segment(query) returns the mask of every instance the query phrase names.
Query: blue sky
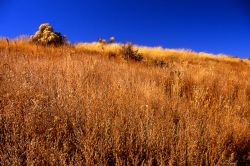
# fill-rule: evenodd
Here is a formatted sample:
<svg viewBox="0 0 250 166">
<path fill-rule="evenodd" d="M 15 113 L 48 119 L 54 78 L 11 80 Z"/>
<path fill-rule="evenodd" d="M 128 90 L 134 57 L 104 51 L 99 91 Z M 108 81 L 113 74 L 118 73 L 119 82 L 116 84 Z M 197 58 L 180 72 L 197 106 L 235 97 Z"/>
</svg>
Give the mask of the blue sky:
<svg viewBox="0 0 250 166">
<path fill-rule="evenodd" d="M 238 56 L 244 58 L 250 57 L 250 4 L 248 0 L 63 0 L 0 0 L 0 36 L 14 38 L 23 34 L 29 35 L 33 34 L 41 23 L 51 23 L 55 30 L 61 32 L 68 37 L 69 41 L 74 42 L 96 41 L 99 36 L 107 39 L 111 36 L 115 36 L 118 42 L 123 42 L 130 41 L 139 45 L 158 46 L 162 46 L 168 48 L 183 48 L 212 53 L 221 53 Z"/>
</svg>

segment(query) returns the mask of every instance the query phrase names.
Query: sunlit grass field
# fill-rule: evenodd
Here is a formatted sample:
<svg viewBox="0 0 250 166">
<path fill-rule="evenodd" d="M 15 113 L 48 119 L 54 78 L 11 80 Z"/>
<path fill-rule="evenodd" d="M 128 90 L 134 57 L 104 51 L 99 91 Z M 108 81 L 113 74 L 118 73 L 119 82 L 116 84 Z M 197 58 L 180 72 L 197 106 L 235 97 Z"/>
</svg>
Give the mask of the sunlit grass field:
<svg viewBox="0 0 250 166">
<path fill-rule="evenodd" d="M 250 160 L 250 61 L 224 55 L 215 55 L 184 50 L 179 50 L 134 46 L 143 57 L 142 61 L 123 60 L 121 53 L 122 44 L 82 43 L 58 47 L 44 47 L 32 44 L 23 39 L 9 41 L 1 38 L 0 43 L 0 165 L 174 165 L 248 165 Z"/>
</svg>

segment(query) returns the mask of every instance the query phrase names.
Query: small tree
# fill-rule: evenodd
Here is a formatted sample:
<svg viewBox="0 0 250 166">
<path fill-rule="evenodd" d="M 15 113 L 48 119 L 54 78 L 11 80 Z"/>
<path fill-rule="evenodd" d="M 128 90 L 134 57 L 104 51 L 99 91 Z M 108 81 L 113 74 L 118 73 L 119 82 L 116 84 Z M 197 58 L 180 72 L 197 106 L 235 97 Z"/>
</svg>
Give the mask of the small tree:
<svg viewBox="0 0 250 166">
<path fill-rule="evenodd" d="M 112 36 L 112 38 L 111 36 L 107 42 L 105 39 L 99 37 L 98 39 L 98 43 L 103 44 L 111 44 L 115 42 L 115 37 Z"/>
<path fill-rule="evenodd" d="M 109 38 L 109 42 L 107 43 L 111 43 L 110 44 L 115 42 L 115 36 L 114 38 L 113 36 Z"/>
<path fill-rule="evenodd" d="M 54 32 L 54 31 L 50 24 L 46 23 L 45 24 L 41 24 L 38 31 L 33 35 L 30 37 L 31 41 L 38 44 L 47 45 L 53 45 L 57 46 L 62 45 L 67 43 L 67 40 L 65 36 L 64 36 L 59 32 Z"/>
<path fill-rule="evenodd" d="M 102 38 L 99 37 L 98 39 L 98 43 L 103 44 L 107 44 L 106 40 Z"/>
</svg>

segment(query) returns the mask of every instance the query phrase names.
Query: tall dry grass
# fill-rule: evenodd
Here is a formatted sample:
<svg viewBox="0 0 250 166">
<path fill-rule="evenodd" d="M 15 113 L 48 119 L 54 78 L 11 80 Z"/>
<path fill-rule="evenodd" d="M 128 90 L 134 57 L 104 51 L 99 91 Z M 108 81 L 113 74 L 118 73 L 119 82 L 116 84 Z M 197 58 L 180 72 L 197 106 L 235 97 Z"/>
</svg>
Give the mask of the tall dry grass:
<svg viewBox="0 0 250 166">
<path fill-rule="evenodd" d="M 24 41 L 10 41 L 0 40 L 0 165 L 245 165 L 249 164 L 250 140 L 249 124 L 250 120 L 250 68 L 248 64 L 240 60 L 232 61 L 209 56 L 205 58 L 185 52 L 178 57 L 172 56 L 163 57 L 166 66 L 148 65 L 144 62 L 135 63 L 122 61 L 118 58 L 111 59 L 101 55 L 110 55 L 106 48 L 94 49 L 90 47 L 66 46 L 56 48 L 35 46 Z M 118 56 L 120 52 L 113 49 L 113 53 Z M 155 58 L 151 53 L 148 57 Z"/>
</svg>

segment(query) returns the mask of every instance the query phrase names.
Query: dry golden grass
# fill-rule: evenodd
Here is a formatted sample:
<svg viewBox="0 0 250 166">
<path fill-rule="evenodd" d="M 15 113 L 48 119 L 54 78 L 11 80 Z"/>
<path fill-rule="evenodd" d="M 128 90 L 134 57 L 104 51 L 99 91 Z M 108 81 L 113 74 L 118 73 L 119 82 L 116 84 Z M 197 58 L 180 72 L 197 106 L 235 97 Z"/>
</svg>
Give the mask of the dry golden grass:
<svg viewBox="0 0 250 166">
<path fill-rule="evenodd" d="M 237 62 L 235 63 L 241 62 L 249 64 L 250 60 L 237 58 L 238 57 L 229 56 L 221 54 L 217 55 L 210 54 L 202 52 L 198 53 L 190 50 L 179 49 L 165 49 L 161 47 L 151 47 L 139 46 L 135 46 L 135 49 L 139 51 L 144 57 L 145 61 L 160 60 L 166 61 L 173 60 L 176 62 L 186 62 L 190 61 L 192 63 L 204 63 L 204 65 L 209 61 L 218 61 L 226 63 L 228 63 L 233 62 L 231 63 Z M 99 53 L 97 54 L 107 55 L 112 54 L 116 56 L 119 56 L 122 48 L 122 44 L 116 44 L 118 43 L 110 44 L 102 44 L 94 42 L 95 43 L 80 43 L 75 45 L 75 48 L 80 50 L 84 50 L 85 52 L 89 52 L 94 54 Z"/>
<path fill-rule="evenodd" d="M 250 139 L 250 67 L 248 61 L 226 57 L 218 57 L 187 51 L 166 50 L 159 48 L 139 48 L 145 57 L 143 62 L 127 62 L 120 59 L 120 46 L 116 44 L 103 46 L 99 44 L 82 44 L 73 46 L 53 47 L 43 47 L 30 44 L 22 40 L 12 41 L 0 40 L 0 165 L 231 165 L 249 165 Z M 160 58 L 165 64 L 161 66 L 154 63 L 155 58 Z"/>
</svg>

